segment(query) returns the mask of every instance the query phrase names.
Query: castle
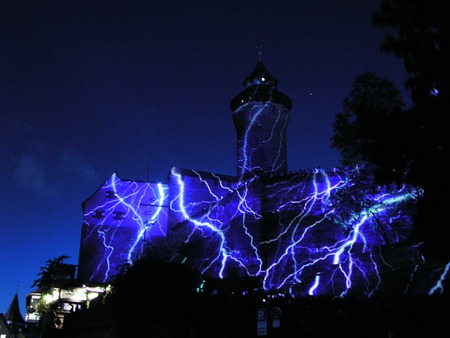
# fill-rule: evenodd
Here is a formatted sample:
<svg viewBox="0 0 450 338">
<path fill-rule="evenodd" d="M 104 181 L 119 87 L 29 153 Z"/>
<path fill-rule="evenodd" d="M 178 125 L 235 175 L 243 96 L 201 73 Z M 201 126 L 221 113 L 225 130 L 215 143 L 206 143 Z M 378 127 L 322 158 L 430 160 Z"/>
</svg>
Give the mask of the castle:
<svg viewBox="0 0 450 338">
<path fill-rule="evenodd" d="M 367 297 L 377 294 L 392 294 L 406 292 L 428 293 L 438 278 L 430 278 L 418 288 L 411 276 L 422 261 L 422 256 L 409 240 L 413 224 L 412 220 L 420 191 L 410 186 L 374 186 L 369 170 L 362 167 L 288 171 L 286 144 L 286 138 L 291 100 L 277 89 L 278 81 L 267 70 L 260 60 L 253 71 L 244 79 L 244 90 L 231 100 L 230 105 L 237 134 L 237 147 L 236 176 L 174 167 L 169 172 L 167 182 L 149 182 L 124 180 L 115 172 L 82 204 L 83 219 L 77 279 L 85 283 L 109 283 L 118 272 L 122 263 L 131 263 L 142 255 L 146 248 L 155 243 L 171 243 L 173 258 L 193 265 L 203 274 L 214 277 L 241 276 L 260 277 L 262 290 L 288 293 L 294 296 L 342 296 L 352 295 Z"/>
</svg>

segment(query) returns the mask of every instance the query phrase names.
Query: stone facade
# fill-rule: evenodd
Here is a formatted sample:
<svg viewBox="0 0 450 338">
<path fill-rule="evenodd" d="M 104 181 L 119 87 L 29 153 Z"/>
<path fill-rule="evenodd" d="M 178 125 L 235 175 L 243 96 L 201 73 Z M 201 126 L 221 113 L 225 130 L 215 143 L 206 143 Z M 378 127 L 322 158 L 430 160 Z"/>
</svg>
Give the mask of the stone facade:
<svg viewBox="0 0 450 338">
<path fill-rule="evenodd" d="M 412 220 L 421 191 L 409 186 L 374 187 L 369 169 L 359 167 L 303 170 L 295 172 L 287 172 L 286 131 L 291 103 L 288 97 L 276 90 L 277 80 L 269 73 L 260 61 L 244 82 L 245 89 L 230 102 L 237 133 L 237 175 L 233 176 L 172 167 L 167 182 L 155 183 L 123 180 L 115 173 L 99 187 L 95 193 L 83 203 L 83 222 L 80 249 L 78 280 L 93 283 L 107 283 L 118 273 L 121 265 L 139 258 L 147 247 L 164 243 L 172 248 L 174 258 L 190 264 L 203 274 L 219 278 L 231 275 L 258 277 L 261 282 L 261 289 L 299 296 L 324 295 L 342 297 L 348 295 L 367 297 L 377 294 L 403 292 L 410 286 L 410 275 L 421 261 L 421 256 L 409 240 L 412 229 Z M 393 285 L 394 272 L 403 271 L 395 278 L 396 292 L 385 286 L 384 279 Z M 431 288 L 434 280 L 426 287 Z"/>
</svg>

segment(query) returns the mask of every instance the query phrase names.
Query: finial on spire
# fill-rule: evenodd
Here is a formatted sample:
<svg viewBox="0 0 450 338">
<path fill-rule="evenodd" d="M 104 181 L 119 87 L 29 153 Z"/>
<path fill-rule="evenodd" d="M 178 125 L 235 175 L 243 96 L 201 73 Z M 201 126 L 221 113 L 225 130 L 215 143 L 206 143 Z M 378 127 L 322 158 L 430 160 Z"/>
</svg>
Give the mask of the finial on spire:
<svg viewBox="0 0 450 338">
<path fill-rule="evenodd" d="M 262 45 L 257 46 L 256 48 L 258 51 L 258 58 L 260 62 L 262 59 Z"/>
</svg>

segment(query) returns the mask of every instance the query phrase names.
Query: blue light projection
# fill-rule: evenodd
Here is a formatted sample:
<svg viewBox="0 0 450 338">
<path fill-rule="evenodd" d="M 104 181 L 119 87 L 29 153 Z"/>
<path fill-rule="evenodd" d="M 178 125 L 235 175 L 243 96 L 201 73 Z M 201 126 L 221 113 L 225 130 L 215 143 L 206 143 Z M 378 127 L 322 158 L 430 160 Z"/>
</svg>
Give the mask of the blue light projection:
<svg viewBox="0 0 450 338">
<path fill-rule="evenodd" d="M 237 134 L 237 175 L 241 180 L 251 176 L 263 173 L 287 172 L 286 132 L 289 120 L 289 114 L 292 104 L 290 99 L 285 95 L 277 90 L 278 80 L 269 73 L 263 63 L 259 61 L 252 73 L 247 76 L 244 81 L 245 89 L 230 101 L 230 107 L 233 112 L 233 121 Z"/>
<path fill-rule="evenodd" d="M 365 292 L 368 296 L 380 287 L 380 275 L 392 267 L 384 259 L 381 247 L 405 241 L 412 226 L 411 219 L 402 215 L 406 207 L 413 208 L 418 193 L 413 190 L 403 187 L 389 193 L 383 190 L 373 197 L 374 202 L 354 214 L 350 213 L 348 218 L 336 216 L 339 200 L 337 194 L 352 186 L 352 172 L 336 170 L 329 172 L 318 170 L 293 174 L 283 178 L 279 177 L 257 178 L 236 184 L 234 191 L 213 204 L 204 197 L 199 204 L 181 198 L 185 189 L 180 172 L 171 170 L 181 193 L 171 203 L 176 203 L 185 220 L 185 226 L 190 229 L 189 240 L 199 240 L 208 241 L 196 262 L 203 273 L 210 273 L 222 277 L 227 268 L 241 270 L 247 275 L 261 277 L 263 289 L 296 288 L 298 293 L 306 292 L 315 283 L 315 294 L 338 294 L 342 296 L 355 285 L 364 284 Z M 207 210 L 199 212 L 204 203 L 208 204 Z"/>
<path fill-rule="evenodd" d="M 260 277 L 262 290 L 281 290 L 294 296 L 329 295 L 343 297 L 349 294 L 369 297 L 375 293 L 397 292 L 389 287 L 402 285 L 402 292 L 430 294 L 440 292 L 443 280 L 448 278 L 448 268 L 433 280 L 428 280 L 426 286 L 417 282 L 414 276 L 424 261 L 417 247 L 412 246 L 408 238 L 412 229 L 412 219 L 418 198 L 422 192 L 409 186 L 373 187 L 372 182 L 361 179 L 367 177 L 361 167 L 352 169 L 316 170 L 300 171 L 286 175 L 256 176 L 241 182 L 234 177 L 172 167 L 168 184 L 124 181 L 115 172 L 94 195 L 84 203 L 83 230 L 80 252 L 79 279 L 94 282 L 106 282 L 111 280 L 120 265 L 138 258 L 149 243 L 163 239 L 178 243 L 178 253 L 187 262 L 196 266 L 203 275 L 221 278 L 231 275 Z"/>
<path fill-rule="evenodd" d="M 151 183 L 122 180 L 115 172 L 83 205 L 83 222 L 78 271 L 78 279 L 83 282 L 107 283 L 118 273 L 122 264 L 131 263 L 142 255 L 147 247 L 169 243 L 174 257 L 193 266 L 203 275 L 216 278 L 253 276 L 259 280 L 261 290 L 303 297 L 324 295 L 333 297 L 387 295 L 430 295 L 443 293 L 448 280 L 450 266 L 429 266 L 420 253 L 420 244 L 412 244 L 413 219 L 422 190 L 408 185 L 376 186 L 370 169 L 363 167 L 305 170 L 287 173 L 286 132 L 291 104 L 290 98 L 276 90 L 277 81 L 259 61 L 255 69 L 244 81 L 245 89 L 232 100 L 230 104 L 237 133 L 237 176 L 231 176 L 174 167 L 170 172 L 167 183 Z"/>
<path fill-rule="evenodd" d="M 81 250 L 79 258 L 78 278 L 84 281 L 106 282 L 110 280 L 113 275 L 117 273 L 120 265 L 126 262 L 131 263 L 137 258 L 141 256 L 147 242 L 156 238 L 165 236 L 167 231 L 167 186 L 160 183 L 151 183 L 120 180 L 115 172 L 90 198 L 83 203 L 83 223 L 81 241 Z"/>
</svg>

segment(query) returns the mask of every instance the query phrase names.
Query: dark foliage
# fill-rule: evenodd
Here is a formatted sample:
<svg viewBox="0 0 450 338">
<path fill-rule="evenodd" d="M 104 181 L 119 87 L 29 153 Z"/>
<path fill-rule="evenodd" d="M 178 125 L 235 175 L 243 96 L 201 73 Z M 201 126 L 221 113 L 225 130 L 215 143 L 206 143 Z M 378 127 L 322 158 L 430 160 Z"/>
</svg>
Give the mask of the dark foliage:
<svg viewBox="0 0 450 338">
<path fill-rule="evenodd" d="M 130 265 L 124 265 L 120 274 L 115 277 L 113 285 L 113 291 L 105 300 L 110 307 L 118 333 L 122 337 L 153 337 L 160 328 L 160 323 L 169 319 L 174 322 L 181 322 L 193 314 L 196 304 L 194 291 L 198 281 L 189 266 L 180 263 L 161 260 L 151 255 L 147 255 Z"/>
<path fill-rule="evenodd" d="M 426 256 L 446 260 L 450 259 L 450 242 L 447 236 L 440 235 L 446 230 L 447 218 L 444 208 L 449 205 L 450 200 L 447 193 L 449 186 L 448 180 L 443 177 L 441 170 L 447 166 L 449 156 L 447 122 L 447 115 L 449 111 L 449 70 L 448 66 L 449 54 L 448 46 L 449 40 L 449 7 L 447 2 L 443 0 L 422 1 L 418 0 L 384 0 L 381 4 L 380 10 L 374 14 L 373 20 L 375 24 L 381 27 L 394 29 L 396 35 L 387 35 L 381 47 L 384 51 L 393 53 L 404 60 L 404 65 L 410 76 L 407 82 L 415 107 L 411 130 L 415 138 L 414 151 L 411 157 L 411 164 L 407 180 L 424 188 L 424 198 L 420 203 L 420 210 L 415 221 L 415 239 L 419 242 L 423 242 L 423 250 Z"/>
<path fill-rule="evenodd" d="M 106 296 L 104 304 L 111 313 L 115 328 L 119 337 L 156 337 L 160 338 L 189 337 L 203 338 L 210 337 L 230 337 L 239 332 L 249 335 L 254 333 L 256 302 L 257 296 L 250 295 L 246 290 L 255 290 L 259 284 L 257 280 L 250 278 L 235 278 L 217 279 L 207 278 L 197 273 L 186 264 L 176 261 L 166 260 L 171 256 L 155 253 L 155 247 L 143 257 L 130 265 L 123 265 L 121 273 L 114 278 L 112 293 Z"/>
<path fill-rule="evenodd" d="M 447 120 L 449 96 L 448 51 L 448 30 L 449 5 L 442 0 L 423 1 L 419 0 L 382 0 L 379 11 L 373 14 L 373 23 L 381 28 L 389 28 L 393 34 L 388 34 L 380 47 L 382 51 L 394 54 L 404 60 L 404 64 L 409 76 L 406 82 L 413 104 L 412 108 L 405 110 L 398 100 L 397 91 L 390 82 L 385 79 L 376 77 L 370 73 L 363 74 L 355 79 L 353 90 L 343 102 L 344 112 L 336 115 L 335 132 L 331 145 L 341 151 L 343 164 L 352 164 L 360 162 L 369 163 L 373 166 L 377 183 L 405 182 L 424 189 L 415 220 L 413 240 L 421 244 L 422 251 L 427 258 L 449 261 L 450 257 L 450 241 L 447 236 L 442 236 L 447 223 L 445 208 L 450 202 L 448 192 L 449 184 L 442 171 L 447 165 L 449 154 L 448 149 Z"/>
<path fill-rule="evenodd" d="M 342 165 L 368 164 L 374 169 L 378 183 L 389 183 L 393 181 L 403 182 L 409 166 L 412 136 L 408 134 L 409 129 L 406 125 L 410 120 L 408 111 L 404 110 L 405 103 L 403 101 L 400 93 L 393 82 L 372 72 L 367 72 L 357 76 L 354 81 L 352 90 L 343 101 L 344 111 L 336 114 L 336 119 L 333 126 L 334 134 L 331 139 L 333 148 L 340 149 Z"/>
<path fill-rule="evenodd" d="M 40 273 L 38 273 L 39 278 L 35 280 L 31 287 L 37 286 L 42 293 L 46 293 L 56 287 L 60 288 L 72 286 L 75 280 L 76 265 L 64 263 L 64 262 L 71 257 L 64 255 L 46 261 L 46 265 L 40 268 Z"/>
<path fill-rule="evenodd" d="M 40 268 L 39 278 L 35 280 L 31 287 L 38 287 L 43 297 L 55 288 L 66 289 L 76 286 L 75 276 L 76 270 L 76 265 L 68 264 L 64 262 L 71 257 L 62 254 L 61 256 L 47 260 L 45 266 Z M 53 337 L 58 333 L 54 331 L 55 316 L 55 312 L 59 304 L 58 300 L 52 303 L 43 302 L 42 296 L 37 309 L 40 315 L 37 331 L 40 332 L 40 337 Z"/>
</svg>

